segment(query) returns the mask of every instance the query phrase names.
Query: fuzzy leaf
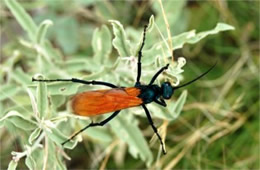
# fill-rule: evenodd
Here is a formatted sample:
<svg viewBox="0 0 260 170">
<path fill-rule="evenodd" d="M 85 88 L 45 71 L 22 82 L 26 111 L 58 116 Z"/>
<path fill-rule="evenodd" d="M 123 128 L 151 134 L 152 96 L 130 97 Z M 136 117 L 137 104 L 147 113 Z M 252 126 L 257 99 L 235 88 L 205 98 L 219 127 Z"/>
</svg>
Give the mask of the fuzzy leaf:
<svg viewBox="0 0 260 170">
<path fill-rule="evenodd" d="M 18 164 L 18 162 L 16 162 L 13 160 L 11 161 L 10 161 L 8 165 L 8 169 L 6 170 L 16 170 L 16 168 Z"/>
<path fill-rule="evenodd" d="M 115 38 L 113 40 L 113 45 L 117 50 L 119 54 L 119 56 L 124 57 L 131 56 L 131 48 L 129 40 L 127 38 L 126 34 L 122 25 L 119 21 L 113 20 L 109 20 L 113 27 L 113 31 Z"/>
<path fill-rule="evenodd" d="M 37 125 L 34 121 L 26 119 L 24 116 L 16 111 L 12 111 L 8 112 L 5 116 L 0 119 L 0 127 L 2 127 L 3 126 L 5 121 L 11 122 L 13 125 L 21 129 L 26 130 L 26 131 L 35 129 L 37 126 Z"/>
<path fill-rule="evenodd" d="M 73 18 L 69 17 L 63 17 L 63 18 L 57 21 L 56 29 L 55 29 L 57 37 L 57 40 L 59 44 L 63 50 L 66 54 L 72 54 L 76 52 L 79 46 L 78 35 L 78 25 L 76 21 Z M 69 34 L 68 32 L 69 29 Z"/>
<path fill-rule="evenodd" d="M 53 25 L 53 22 L 50 20 L 46 20 L 44 21 L 40 24 L 40 25 L 37 30 L 36 37 L 36 41 L 38 44 L 42 44 L 44 42 L 47 31 L 49 27 L 49 26 Z"/>
<path fill-rule="evenodd" d="M 177 36 L 174 41 L 174 38 L 173 41 L 174 42 L 178 42 L 178 44 L 175 44 L 173 43 L 174 49 L 181 48 L 182 48 L 185 43 L 193 44 L 196 43 L 202 39 L 209 35 L 213 35 L 218 33 L 222 31 L 234 30 L 235 28 L 233 26 L 223 23 L 218 23 L 214 29 L 208 31 L 204 31 L 196 34 L 195 31 L 196 30 L 189 31 L 191 32 L 180 34 L 186 36 L 186 38 L 180 38 L 180 37 L 177 39 L 176 40 Z M 178 40 L 182 40 L 180 41 L 176 41 Z"/>
<path fill-rule="evenodd" d="M 176 49 L 182 48 L 184 44 L 189 43 L 187 44 L 192 44 L 196 43 L 207 36 L 210 35 L 216 34 L 222 31 L 234 30 L 234 27 L 227 24 L 222 23 L 218 23 L 214 29 L 208 31 L 204 31 L 196 34 L 196 31 L 194 30 L 190 30 L 192 31 L 185 32 L 176 36 L 172 37 L 173 47 L 174 51 Z M 164 51 L 166 57 L 167 56 L 171 56 L 171 53 L 166 46 L 164 41 L 161 41 L 154 44 L 153 47 L 148 50 L 144 50 L 143 52 L 143 56 L 142 61 L 145 65 L 152 64 L 156 59 L 157 58 L 162 58 L 162 56 L 161 56 Z"/>
<path fill-rule="evenodd" d="M 20 68 L 15 69 L 14 71 L 10 72 L 10 74 L 11 78 L 15 80 L 16 82 L 21 84 L 22 85 L 26 87 L 31 81 L 31 77 L 27 74 Z"/>
<path fill-rule="evenodd" d="M 96 127 L 94 128 L 90 128 L 83 132 L 82 135 L 86 135 L 92 138 L 93 139 L 97 140 L 103 143 L 109 143 L 113 140 L 111 136 L 111 133 L 110 135 L 107 128 L 100 127 Z M 79 121 L 80 125 L 80 129 L 85 127 L 86 125 L 90 124 L 90 121 L 82 120 Z"/>
<path fill-rule="evenodd" d="M 153 28 L 154 24 L 154 16 L 152 15 L 149 20 L 149 22 L 147 26 L 146 32 L 151 32 Z M 140 50 L 143 40 L 143 29 L 140 36 L 139 42 L 136 47 L 135 50 L 135 56 L 138 56 L 138 51 Z"/>
<path fill-rule="evenodd" d="M 30 142 L 28 143 L 32 145 L 33 141 L 40 135 L 41 129 L 40 128 L 36 128 L 31 134 L 28 141 Z"/>
<path fill-rule="evenodd" d="M 152 163 L 153 159 L 153 156 L 147 143 L 142 133 L 138 127 L 137 124 L 126 120 L 123 116 L 120 115 L 113 119 L 113 124 L 111 124 L 112 127 L 115 133 L 118 137 L 120 139 L 127 143 L 129 147 L 129 151 L 134 158 L 138 158 L 138 154 L 142 160 L 145 161 L 148 166 Z"/>
<path fill-rule="evenodd" d="M 111 53 L 112 47 L 111 41 L 112 37 L 110 32 L 107 26 L 104 25 L 100 28 L 102 29 L 96 29 L 94 32 L 94 34 L 92 40 L 92 46 L 94 53 L 94 60 L 99 63 L 101 63 L 108 58 L 110 53 Z"/>
<path fill-rule="evenodd" d="M 27 167 L 31 170 L 33 170 L 37 169 L 37 163 L 36 162 L 31 154 L 30 154 L 26 156 L 25 163 Z"/>
<path fill-rule="evenodd" d="M 47 91 L 47 87 L 45 82 L 38 82 L 37 91 L 37 106 L 40 116 L 40 118 L 44 118 L 46 116 L 48 109 L 48 104 Z M 35 78 L 39 79 L 39 77 L 41 77 L 42 80 L 45 77 L 41 76 L 39 76 Z"/>
<path fill-rule="evenodd" d="M 62 143 L 68 139 L 68 137 L 67 137 L 61 133 L 58 129 L 59 128 L 57 128 L 53 126 L 54 127 L 49 127 L 46 129 L 45 130 L 46 134 L 52 141 L 61 146 L 61 142 Z M 72 149 L 76 146 L 77 142 L 77 141 L 74 140 L 72 141 L 67 142 L 64 146 L 65 148 Z"/>
<path fill-rule="evenodd" d="M 154 24 L 154 15 L 150 15 L 152 16 L 149 18 L 149 23 L 147 28 L 147 32 L 151 32 L 153 30 Z"/>
<path fill-rule="evenodd" d="M 186 3 L 186 0 L 180 0 L 182 1 L 176 0 L 178 1 L 172 0 L 168 0 L 170 1 L 162 1 L 162 3 L 164 10 L 164 14 L 163 13 L 159 2 L 153 3 L 152 9 L 153 8 L 156 12 L 156 14 L 158 14 L 155 21 L 160 30 L 166 33 L 166 25 L 164 20 L 164 16 L 162 15 L 166 14 L 165 15 L 168 20 L 169 27 L 174 29 L 180 25 L 175 26 L 176 23 L 179 18 L 180 18 L 183 11 L 183 9 Z M 167 36 L 167 34 L 164 35 Z M 181 21 L 184 22 L 186 21 Z"/>
<path fill-rule="evenodd" d="M 82 57 L 82 58 L 77 57 L 79 56 L 73 56 L 72 59 L 66 61 L 62 63 L 69 73 L 70 72 L 77 72 L 81 71 L 96 72 L 100 70 L 100 66 L 101 64 L 95 61 L 95 59 L 91 57 L 92 58 L 87 58 L 87 59 Z"/>
<path fill-rule="evenodd" d="M 16 86 L 18 85 L 8 84 L 6 85 L 1 85 L 0 90 L 0 101 L 7 99 L 5 98 L 10 98 L 20 91 L 21 88 L 19 87 Z"/>
<path fill-rule="evenodd" d="M 35 37 L 37 29 L 37 27 L 30 15 L 28 15 L 28 14 L 20 4 L 15 0 L 5 0 L 5 2 L 7 6 L 11 11 L 13 15 L 14 15 L 16 19 L 23 28 L 28 34 L 31 40 L 32 41 L 34 42 L 35 41 Z"/>
<path fill-rule="evenodd" d="M 57 147 L 53 141 L 49 140 L 48 141 L 48 164 L 46 165 L 46 169 L 59 170 L 64 170 L 66 169 L 65 162 L 62 161 L 62 155 L 58 152 L 56 152 L 57 148 Z"/>
<path fill-rule="evenodd" d="M 59 83 L 52 83 L 48 84 L 48 93 L 51 95 L 71 95 L 76 93 L 79 86 L 81 86 L 81 84 L 75 83 L 61 82 L 57 82 Z"/>
<path fill-rule="evenodd" d="M 173 120 L 177 118 L 177 116 L 178 118 L 186 101 L 187 95 L 187 90 L 184 90 L 181 94 L 177 101 L 176 102 L 171 104 L 172 105 L 169 105 L 167 109 L 171 115 Z"/>
</svg>

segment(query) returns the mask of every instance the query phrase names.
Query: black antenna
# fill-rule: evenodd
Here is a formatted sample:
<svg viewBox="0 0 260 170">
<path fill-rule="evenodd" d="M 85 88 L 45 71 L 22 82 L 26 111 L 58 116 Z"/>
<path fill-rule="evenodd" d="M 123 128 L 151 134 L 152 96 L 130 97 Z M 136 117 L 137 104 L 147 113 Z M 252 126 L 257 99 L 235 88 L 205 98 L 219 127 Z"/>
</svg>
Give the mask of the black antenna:
<svg viewBox="0 0 260 170">
<path fill-rule="evenodd" d="M 181 88 L 190 84 L 196 81 L 204 76 L 208 73 L 216 66 L 217 62 L 213 65 L 213 66 L 204 73 L 199 76 L 196 78 L 188 82 L 176 87 L 173 87 L 174 90 L 177 89 Z"/>
</svg>

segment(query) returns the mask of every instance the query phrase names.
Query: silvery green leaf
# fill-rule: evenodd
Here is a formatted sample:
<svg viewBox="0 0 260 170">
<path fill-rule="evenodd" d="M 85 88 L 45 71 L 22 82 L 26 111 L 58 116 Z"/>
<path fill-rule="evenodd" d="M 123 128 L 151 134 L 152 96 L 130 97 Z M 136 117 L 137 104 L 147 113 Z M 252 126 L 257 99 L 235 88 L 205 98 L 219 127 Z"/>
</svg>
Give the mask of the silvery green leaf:
<svg viewBox="0 0 260 170">
<path fill-rule="evenodd" d="M 42 44 L 44 42 L 47 31 L 49 27 L 49 26 L 53 25 L 53 22 L 50 20 L 44 20 L 40 25 L 37 30 L 36 37 L 36 41 L 38 44 Z"/>
<path fill-rule="evenodd" d="M 136 47 L 135 48 L 135 55 L 133 55 L 137 57 L 138 56 L 138 52 L 140 49 L 143 42 L 143 30 L 142 28 L 142 32 L 139 33 L 140 35 L 139 41 Z M 151 32 L 153 28 L 154 24 L 154 16 L 152 15 L 149 20 L 149 22 L 146 29 L 146 34 L 149 32 Z"/>
<path fill-rule="evenodd" d="M 41 129 L 40 128 L 36 128 L 31 134 L 28 141 L 30 142 L 28 143 L 32 145 L 33 141 L 40 135 Z"/>
<path fill-rule="evenodd" d="M 198 33 L 197 34 L 195 30 L 188 31 L 172 37 L 173 49 L 178 49 L 183 47 L 183 45 L 187 43 L 192 44 L 196 43 L 207 36 L 210 35 L 216 34 L 222 31 L 234 30 L 234 27 L 227 24 L 222 23 L 218 23 L 215 28 L 214 28 L 211 30 Z M 164 53 L 166 57 L 170 57 L 171 55 L 171 53 L 166 46 L 164 41 L 162 41 L 155 43 L 150 49 L 146 50 L 143 51 L 143 55 L 146 56 L 142 58 L 142 63 L 146 65 L 149 65 L 153 63 L 156 59 L 156 58 L 160 58 L 164 57 L 161 55 Z"/>
<path fill-rule="evenodd" d="M 72 73 L 81 71 L 96 72 L 100 70 L 100 66 L 101 64 L 95 61 L 96 60 L 92 57 L 87 57 L 87 58 L 80 56 L 72 56 L 73 59 L 69 59 L 64 62 L 62 62 L 62 66 L 65 67 L 68 72 L 72 72 Z"/>
<path fill-rule="evenodd" d="M 36 148 L 37 149 L 31 150 L 33 149 L 27 146 L 27 151 L 28 151 L 25 161 L 26 166 L 31 170 L 31 169 L 34 170 L 42 169 L 43 167 L 44 161 L 44 157 L 46 153 L 44 149 L 40 147 Z M 49 155 L 48 156 L 49 158 Z"/>
<path fill-rule="evenodd" d="M 110 32 L 107 26 L 104 25 L 100 28 L 102 29 L 96 29 L 94 32 L 94 34 L 92 40 L 92 46 L 94 53 L 94 60 L 98 63 L 106 63 L 107 59 L 108 58 L 110 53 L 111 53 L 112 47 L 112 42 L 111 44 L 112 37 Z"/>
<path fill-rule="evenodd" d="M 37 88 L 37 106 L 40 116 L 40 118 L 44 118 L 46 115 L 48 111 L 48 105 L 47 90 L 47 86 L 45 82 L 36 82 L 38 83 Z M 44 77 L 40 75 L 39 75 L 35 78 L 38 79 L 44 79 Z"/>
<path fill-rule="evenodd" d="M 32 92 L 29 88 L 27 88 L 27 92 L 29 96 L 31 102 L 31 106 L 33 110 L 33 112 L 35 116 L 36 119 L 39 120 L 39 113 L 36 100 Z"/>
<path fill-rule="evenodd" d="M 6 170 L 16 170 L 16 168 L 18 164 L 19 163 L 13 160 L 11 160 L 8 165 L 8 169 Z"/>
<path fill-rule="evenodd" d="M 65 103 L 66 103 L 66 98 L 62 93 L 59 95 L 54 95 L 50 96 L 50 103 L 52 104 L 51 106 L 51 110 L 52 108 L 54 113 L 57 109 L 58 108 Z"/>
<path fill-rule="evenodd" d="M 4 84 L 6 85 L 1 85 L 0 90 L 0 101 L 4 100 L 8 98 L 10 98 L 19 92 L 21 89 L 20 87 L 16 87 L 18 86 L 14 84 Z"/>
<path fill-rule="evenodd" d="M 165 76 L 172 80 L 171 83 L 174 87 L 175 86 L 179 85 L 180 81 L 182 78 L 181 72 L 182 74 L 184 71 L 184 69 L 182 68 L 186 63 L 186 59 L 183 57 L 179 57 L 177 60 L 177 62 L 175 62 L 171 65 L 170 66 L 166 71 L 166 72 Z"/>
<path fill-rule="evenodd" d="M 12 111 L 8 112 L 5 116 L 0 119 L 0 127 L 2 127 L 3 126 L 5 121 L 7 121 L 11 123 L 15 126 L 19 128 L 27 131 L 35 129 L 37 126 L 37 125 L 34 121 L 27 119 L 21 114 L 16 111 Z"/>
<path fill-rule="evenodd" d="M 147 26 L 147 32 L 151 32 L 153 30 L 154 24 L 154 15 L 150 15 L 152 16 L 149 18 L 148 28 Z"/>
<path fill-rule="evenodd" d="M 59 145 L 62 146 L 60 145 L 70 137 L 67 137 L 60 132 L 56 126 L 49 126 L 44 128 L 47 136 L 54 142 Z M 77 142 L 78 141 L 73 140 L 72 141 L 68 141 L 64 146 L 65 148 L 72 149 L 76 146 Z"/>
<path fill-rule="evenodd" d="M 11 72 L 10 73 L 11 78 L 16 81 L 16 82 L 21 84 L 22 85 L 26 87 L 31 81 L 31 77 L 27 74 L 20 68 L 17 68 Z"/>
<path fill-rule="evenodd" d="M 113 140 L 111 136 L 111 133 L 110 135 L 107 128 L 100 127 L 96 127 L 94 128 L 90 128 L 83 132 L 82 131 L 82 135 L 86 135 L 90 137 L 103 143 L 109 143 Z M 83 128 L 91 123 L 92 122 L 84 120 L 80 120 L 78 121 L 80 125 L 80 129 Z"/>
<path fill-rule="evenodd" d="M 93 139 L 97 140 L 103 143 L 110 143 L 113 139 L 111 135 L 110 133 L 109 135 L 108 129 L 100 127 L 95 127 L 97 128 L 90 128 L 83 132 L 85 134 Z M 83 126 L 82 127 L 83 129 Z"/>
<path fill-rule="evenodd" d="M 49 140 L 48 141 L 48 158 L 46 166 L 46 169 L 59 170 L 64 170 L 66 169 L 65 162 L 61 160 L 62 156 L 63 155 L 59 153 L 61 152 L 57 152 L 57 147 L 53 141 Z"/>
<path fill-rule="evenodd" d="M 184 90 L 181 94 L 179 98 L 178 98 L 176 102 L 169 104 L 167 108 L 168 111 L 171 115 L 173 120 L 177 118 L 177 116 L 178 118 L 186 101 L 187 95 L 187 90 Z"/>
<path fill-rule="evenodd" d="M 157 117 L 163 119 L 171 120 L 172 118 L 172 117 L 169 113 L 167 109 L 162 107 L 157 104 L 149 104 L 151 105 L 147 105 L 147 107 L 152 115 L 154 115 L 154 117 Z M 145 117 L 145 114 L 143 114 L 141 115 Z M 169 103 L 169 101 L 166 101 L 166 103 Z"/>
<path fill-rule="evenodd" d="M 204 31 L 197 34 L 193 37 L 190 37 L 187 42 L 188 43 L 194 44 L 195 43 L 199 41 L 209 35 L 213 35 L 218 33 L 222 31 L 234 30 L 235 28 L 233 26 L 223 23 L 218 23 L 214 29 L 208 31 Z"/>
<path fill-rule="evenodd" d="M 113 27 L 113 31 L 115 38 L 113 40 L 113 45 L 117 50 L 119 54 L 119 56 L 123 57 L 127 57 L 132 55 L 130 48 L 131 50 L 131 48 L 129 40 L 128 40 L 122 24 L 118 21 L 114 20 L 109 20 Z"/>
<path fill-rule="evenodd" d="M 126 120 L 124 116 L 118 115 L 114 120 L 113 118 L 113 123 L 111 123 L 112 128 L 119 139 L 120 139 L 127 143 L 129 147 L 129 151 L 134 158 L 138 158 L 138 154 L 142 160 L 145 161 L 148 166 L 152 163 L 153 159 L 153 156 L 147 143 L 142 133 L 135 122 L 134 124 L 133 121 L 130 122 Z"/>
<path fill-rule="evenodd" d="M 44 48 L 48 56 L 49 57 L 53 60 L 57 61 L 61 61 L 62 59 L 62 55 L 59 50 L 56 49 L 52 47 L 52 45 L 49 41 L 45 41 L 44 44 Z M 49 65 L 44 65 L 47 66 Z"/>
<path fill-rule="evenodd" d="M 37 163 L 31 154 L 30 154 L 26 156 L 25 163 L 27 167 L 31 170 L 33 170 L 37 169 Z"/>
<path fill-rule="evenodd" d="M 72 54 L 76 52 L 79 46 L 78 37 L 78 23 L 71 17 L 65 16 L 67 17 L 61 17 L 61 19 L 57 20 L 56 23 L 57 24 L 56 27 L 55 32 L 56 30 L 57 40 L 58 42 L 61 47 L 66 54 Z M 69 33 L 68 35 L 68 31 L 69 29 Z"/>
<path fill-rule="evenodd" d="M 61 94 L 65 96 L 68 95 L 76 94 L 77 91 L 79 87 L 80 86 L 82 85 L 77 83 L 63 82 L 58 82 L 56 83 L 52 83 L 48 84 L 48 93 L 51 95 L 61 95 Z"/>
<path fill-rule="evenodd" d="M 163 13 L 159 2 L 153 3 L 152 8 L 155 10 L 157 15 L 156 18 L 155 22 L 161 31 L 166 33 L 166 25 L 163 14 L 164 16 L 165 13 L 166 18 L 167 18 L 170 29 L 172 28 L 174 30 L 179 25 L 176 25 L 177 20 L 180 18 L 183 11 L 183 9 L 186 3 L 186 0 L 180 0 L 182 1 L 176 0 L 178 1 L 172 0 L 169 1 L 161 1 L 164 9 L 164 14 Z M 167 34 L 163 35 L 166 36 L 167 36 Z M 184 22 L 186 21 L 181 21 Z"/>
<path fill-rule="evenodd" d="M 34 42 L 35 41 L 35 37 L 37 29 L 37 27 L 30 15 L 26 12 L 22 6 L 15 0 L 5 0 L 5 2 L 7 6 L 11 11 L 13 15 L 14 15 L 16 19 L 23 28 L 28 34 L 31 40 L 32 41 Z"/>
</svg>

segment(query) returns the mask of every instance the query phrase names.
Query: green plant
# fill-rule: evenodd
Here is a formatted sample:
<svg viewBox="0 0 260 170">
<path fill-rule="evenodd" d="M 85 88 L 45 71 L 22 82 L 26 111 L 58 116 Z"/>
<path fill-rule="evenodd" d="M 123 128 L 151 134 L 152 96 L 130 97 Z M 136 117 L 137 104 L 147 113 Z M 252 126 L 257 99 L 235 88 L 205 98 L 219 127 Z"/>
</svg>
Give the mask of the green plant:
<svg viewBox="0 0 260 170">
<path fill-rule="evenodd" d="M 16 135 L 21 134 L 25 135 L 18 138 L 23 152 L 13 152 L 13 159 L 9 165 L 9 169 L 15 169 L 20 159 L 24 157 L 26 166 L 31 169 L 47 168 L 66 169 L 65 164 L 62 160 L 64 156 L 63 149 L 60 145 L 75 129 L 79 129 L 91 121 L 87 118 L 79 117 L 70 113 L 66 106 L 69 96 L 81 91 L 94 88 L 69 83 L 37 84 L 31 82 L 31 76 L 46 78 L 58 78 L 78 77 L 88 80 L 97 79 L 110 82 L 124 86 L 131 86 L 134 81 L 136 62 L 135 56 L 140 46 L 142 28 L 128 28 L 124 29 L 122 24 L 117 20 L 109 20 L 113 30 L 113 37 L 107 23 L 94 30 L 92 41 L 93 54 L 88 56 L 76 52 L 79 45 L 77 41 L 77 23 L 70 17 L 64 18 L 58 21 L 58 41 L 64 53 L 65 59 L 59 50 L 55 49 L 48 39 L 47 34 L 51 25 L 56 21 L 46 20 L 37 25 L 28 13 L 14 0 L 5 0 L 6 4 L 18 22 L 25 31 L 29 38 L 19 38 L 20 46 L 2 63 L 1 72 L 0 102 L 1 114 L 0 125 L 12 132 L 15 128 Z M 141 131 L 138 127 L 138 120 L 133 114 L 139 114 L 139 108 L 126 110 L 110 124 L 112 131 L 107 128 L 100 129 L 96 128 L 90 129 L 83 133 L 98 142 L 97 146 L 104 150 L 119 143 L 127 143 L 129 152 L 135 159 L 139 158 L 149 166 L 154 162 L 154 156 Z M 148 39 L 143 53 L 144 75 L 142 81 L 147 82 L 156 70 L 171 60 L 171 52 L 168 46 L 165 28 L 161 15 L 149 17 Z M 166 120 L 160 128 L 165 137 L 167 122 L 176 119 L 180 114 L 187 97 L 187 91 L 183 91 L 176 101 L 171 99 L 166 109 L 151 105 L 149 108 L 155 117 Z M 231 26 L 220 22 L 214 29 L 198 33 L 194 30 L 179 34 L 172 37 L 173 49 L 182 48 L 185 43 L 194 44 L 209 35 L 228 30 L 235 29 Z M 182 77 L 183 67 L 187 60 L 181 58 L 170 66 L 162 79 L 175 79 L 177 85 Z M 66 145 L 68 149 L 74 149 L 77 143 L 73 141 Z M 16 66 L 18 60 L 23 61 L 26 69 Z M 69 29 L 69 37 L 68 32 L 65 28 Z M 159 36 L 161 31 L 163 36 Z"/>
</svg>

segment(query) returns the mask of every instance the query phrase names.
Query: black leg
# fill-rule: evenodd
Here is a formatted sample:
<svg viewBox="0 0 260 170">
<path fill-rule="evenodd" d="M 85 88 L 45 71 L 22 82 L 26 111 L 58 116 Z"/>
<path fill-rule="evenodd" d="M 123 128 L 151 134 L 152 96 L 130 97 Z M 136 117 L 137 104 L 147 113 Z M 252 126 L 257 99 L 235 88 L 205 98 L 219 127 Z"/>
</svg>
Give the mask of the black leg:
<svg viewBox="0 0 260 170">
<path fill-rule="evenodd" d="M 159 134 L 157 129 L 154 125 L 153 121 L 149 112 L 149 111 L 144 104 L 142 106 L 145 112 L 149 122 L 152 127 L 152 128 L 154 131 L 154 132 L 157 136 L 161 144 L 163 153 L 166 154 L 165 146 L 160 135 Z"/>
<path fill-rule="evenodd" d="M 156 79 L 164 70 L 168 69 L 169 64 L 167 64 L 167 65 L 163 67 L 154 75 L 149 84 L 150 85 L 152 85 Z"/>
<path fill-rule="evenodd" d="M 80 83 L 88 85 L 92 84 L 93 85 L 102 85 L 107 86 L 113 88 L 117 88 L 117 86 L 110 83 L 99 81 L 94 81 L 96 80 L 91 81 L 87 81 L 74 78 L 68 79 L 54 79 L 48 80 L 44 79 L 46 80 L 36 79 L 32 78 L 32 81 L 45 82 L 60 82 L 64 81 L 71 82 Z"/>
<path fill-rule="evenodd" d="M 137 71 L 137 77 L 135 86 L 141 85 L 140 84 L 141 70 L 141 64 L 142 50 L 145 43 L 145 39 L 147 26 L 146 24 L 144 27 L 143 38 L 143 40 L 140 48 L 138 52 L 138 56 Z"/>
<path fill-rule="evenodd" d="M 164 100 L 163 99 L 157 100 L 159 99 L 155 99 L 154 102 L 165 107 L 167 106 Z"/>
<path fill-rule="evenodd" d="M 89 128 L 90 127 L 98 126 L 102 126 L 109 122 L 111 120 L 115 117 L 117 116 L 120 111 L 121 110 L 117 111 L 116 111 L 106 119 L 101 122 L 97 123 L 92 122 L 87 126 L 77 132 L 71 137 L 67 140 L 62 143 L 62 145 L 63 145 L 70 141 L 71 140 L 80 133 Z"/>
</svg>

